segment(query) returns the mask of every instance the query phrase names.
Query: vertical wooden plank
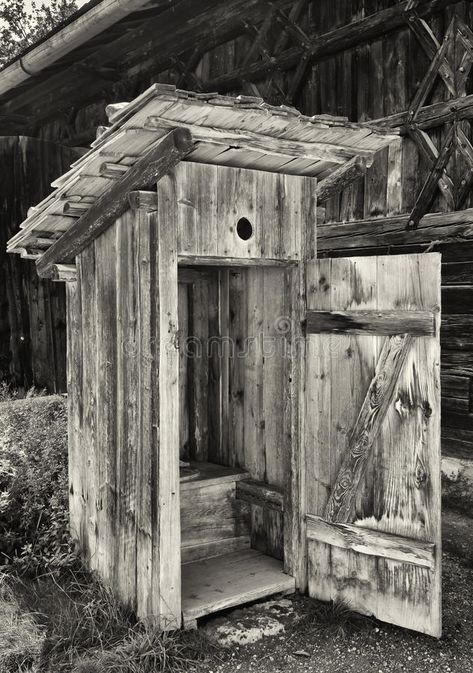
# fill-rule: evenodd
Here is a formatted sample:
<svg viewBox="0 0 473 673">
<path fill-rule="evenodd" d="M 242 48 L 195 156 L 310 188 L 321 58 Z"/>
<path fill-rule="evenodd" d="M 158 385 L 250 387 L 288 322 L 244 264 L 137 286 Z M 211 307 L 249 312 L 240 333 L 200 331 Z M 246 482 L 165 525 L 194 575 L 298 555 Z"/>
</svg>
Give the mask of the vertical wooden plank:
<svg viewBox="0 0 473 673">
<path fill-rule="evenodd" d="M 386 215 L 394 215 L 402 213 L 402 144 L 403 140 L 400 138 L 390 143 L 388 150 L 388 163 L 387 184 L 386 207 Z"/>
<path fill-rule="evenodd" d="M 209 375 L 208 352 L 209 324 L 209 295 L 208 280 L 195 281 L 192 287 L 192 309 L 190 319 L 192 338 L 192 345 L 189 362 L 190 366 L 190 408 L 191 412 L 190 419 L 190 451 L 192 460 L 206 461 L 208 457 L 208 381 Z"/>
<path fill-rule="evenodd" d="M 372 166 L 367 171 L 365 177 L 364 214 L 365 218 L 385 215 L 386 209 L 387 189 L 388 175 L 388 149 L 386 148 L 376 153 L 374 157 Z"/>
<path fill-rule="evenodd" d="M 259 198 L 256 193 L 256 171 L 239 168 L 231 168 L 223 166 L 217 166 L 217 208 L 219 227 L 219 231 L 217 239 L 217 255 L 225 257 L 251 257 L 256 258 L 261 257 L 261 249 L 264 238 L 263 228 L 265 223 L 258 221 L 257 215 L 256 204 Z M 253 226 L 253 234 L 249 240 L 242 240 L 237 234 L 236 229 L 238 220 L 243 217 L 247 218 Z"/>
<path fill-rule="evenodd" d="M 155 263 L 157 275 L 154 296 L 158 334 L 155 365 L 159 369 L 157 374 L 159 389 L 158 416 L 154 421 L 159 426 L 159 446 L 156 446 L 157 456 L 157 517 L 155 531 L 153 564 L 154 586 L 156 590 L 156 614 L 160 628 L 179 628 L 181 621 L 180 550 L 179 456 L 179 370 L 178 325 L 177 226 L 176 215 L 177 203 L 176 177 L 170 174 L 158 182 L 158 211 L 150 217 L 157 238 Z"/>
<path fill-rule="evenodd" d="M 264 428 L 263 385 L 263 371 L 264 361 L 263 357 L 264 285 L 264 277 L 261 269 L 255 268 L 246 269 L 247 277 L 248 314 L 247 318 L 248 332 L 248 341 L 246 355 L 244 359 L 245 374 L 244 427 L 245 466 L 252 478 L 261 481 L 266 481 L 266 456 L 263 449 L 265 432 Z M 251 505 L 251 539 L 252 547 L 266 552 L 266 538 L 263 511 L 263 507 L 259 505 Z"/>
<path fill-rule="evenodd" d="M 189 365 L 188 350 L 189 344 L 188 340 L 189 336 L 189 284 L 180 282 L 178 288 L 178 308 L 179 330 L 179 400 L 180 444 L 180 455 L 181 459 L 189 459 L 189 418 L 188 395 L 188 371 Z"/>
<path fill-rule="evenodd" d="M 283 206 L 286 197 L 284 180 L 282 175 L 277 175 L 262 171 L 254 171 L 255 183 L 255 205 L 256 219 L 262 229 L 261 238 L 261 254 L 269 258 L 279 257 L 282 252 L 282 232 L 280 211 Z M 286 221 L 286 227 L 290 230 L 291 224 Z"/>
<path fill-rule="evenodd" d="M 286 303 L 285 288 L 285 269 L 275 268 L 262 269 L 264 286 L 263 327 L 263 401 L 264 437 L 263 450 L 265 454 L 266 479 L 269 484 L 285 488 L 287 476 L 285 469 L 285 453 L 288 449 L 284 434 L 285 425 L 284 421 L 286 388 L 285 383 L 285 353 L 286 339 L 292 328 L 291 316 Z M 284 554 L 282 542 L 283 534 L 283 517 L 279 513 L 264 507 L 263 520 L 267 551 L 270 555 L 283 559 Z"/>
<path fill-rule="evenodd" d="M 301 536 L 301 501 L 300 484 L 304 477 L 302 472 L 304 461 L 303 454 L 305 443 L 303 438 L 301 421 L 304 417 L 304 413 L 300 406 L 303 402 L 302 389 L 303 385 L 302 372 L 305 342 L 302 335 L 301 316 L 305 314 L 305 297 L 301 297 L 301 286 L 305 276 L 305 269 L 302 262 L 297 268 L 289 268 L 284 271 L 284 302 L 291 328 L 285 336 L 283 400 L 283 435 L 285 448 L 284 459 L 284 482 L 285 506 L 283 521 L 284 570 L 296 578 L 296 586 L 303 587 L 305 579 L 306 569 L 301 569 L 300 556 L 304 557 L 304 544 L 305 534 Z M 303 257 L 304 251 L 301 245 L 300 253 Z M 306 240 L 303 235 L 300 240 Z"/>
<path fill-rule="evenodd" d="M 264 482 L 266 475 L 266 457 L 261 448 L 264 442 L 263 378 L 263 354 L 262 349 L 264 293 L 264 279 L 261 268 L 247 268 L 247 278 L 248 315 L 247 319 L 248 333 L 247 355 L 244 360 L 246 392 L 244 402 L 245 448 L 245 464 L 252 478 Z"/>
<path fill-rule="evenodd" d="M 84 336 L 83 347 L 83 375 L 82 386 L 83 410 L 83 459 L 84 471 L 83 486 L 85 494 L 86 543 L 83 550 L 86 561 L 92 570 L 98 570 L 97 557 L 97 510 L 96 497 L 98 472 L 97 463 L 96 431 L 97 425 L 96 410 L 97 388 L 96 300 L 95 269 L 95 248 L 91 246 L 82 252 L 78 259 L 82 288 L 82 332 Z"/>
<path fill-rule="evenodd" d="M 135 215 L 132 255 L 133 271 L 133 284 L 136 289 L 135 296 L 136 304 L 133 309 L 137 316 L 135 337 L 138 395 L 137 399 L 136 460 L 137 499 L 136 508 L 136 593 L 137 617 L 144 619 L 152 618 L 155 605 L 156 593 L 160 591 L 153 573 L 153 557 L 155 538 L 157 499 L 157 454 L 159 438 L 157 420 L 157 408 L 159 401 L 157 370 L 155 363 L 155 348 L 158 336 L 158 329 L 154 299 L 157 288 L 155 254 L 155 237 L 151 234 L 155 227 L 146 211 L 136 210 Z"/>
<path fill-rule="evenodd" d="M 307 344 L 302 327 L 307 306 L 307 288 L 309 287 L 308 256 L 312 254 L 316 255 L 316 241 L 314 236 L 316 228 L 316 197 L 314 191 L 316 187 L 316 180 L 303 182 L 303 194 L 309 193 L 310 197 L 303 200 L 300 244 L 299 265 L 294 271 L 288 270 L 288 276 L 286 304 L 291 307 L 292 328 L 289 335 L 290 359 L 290 374 L 289 399 L 285 418 L 289 425 L 291 438 L 289 459 L 287 463 L 286 504 L 284 515 L 284 558 L 285 570 L 295 576 L 297 587 L 303 592 L 307 587 L 307 569 L 308 565 L 306 533 L 306 490 L 307 486 L 306 461 L 306 429 L 307 411 L 305 403 Z M 309 226 L 303 226 L 306 221 Z"/>
<path fill-rule="evenodd" d="M 229 441 L 229 423 L 230 419 L 229 398 L 230 389 L 229 385 L 230 369 L 230 355 L 232 348 L 230 336 L 230 300 L 229 296 L 230 278 L 230 269 L 222 269 L 219 273 L 219 278 L 218 282 L 219 288 L 219 315 L 221 344 L 220 388 L 220 438 L 218 450 L 221 464 L 232 465 L 234 460 L 233 451 Z"/>
<path fill-rule="evenodd" d="M 98 537 L 97 562 L 100 574 L 108 582 L 115 581 L 116 564 L 114 539 L 116 534 L 117 516 L 116 507 L 117 503 L 116 418 L 117 404 L 116 393 L 117 387 L 116 374 L 117 352 L 116 272 L 117 258 L 115 227 L 110 227 L 94 242 L 96 261 L 95 274 L 97 298 L 97 311 L 96 315 L 97 333 L 97 427 L 96 447 L 98 467 L 97 471 L 98 483 L 97 499 Z"/>
<path fill-rule="evenodd" d="M 221 404 L 221 382 L 223 358 L 222 353 L 222 346 L 220 334 L 219 297 L 219 271 L 213 271 L 211 276 L 208 288 L 208 329 L 209 337 L 208 360 L 208 405 L 207 409 L 208 419 L 208 445 L 207 449 L 209 462 L 219 462 L 222 418 L 220 414 Z"/>
<path fill-rule="evenodd" d="M 187 162 L 181 162 L 175 169 L 174 173 L 176 177 L 178 194 L 177 199 L 177 206 L 178 248 L 179 252 L 187 252 L 191 254 L 212 255 L 217 254 L 217 166 Z"/>
<path fill-rule="evenodd" d="M 330 356 L 331 348 L 330 337 L 322 334 L 308 334 L 306 338 L 306 369 L 305 406 L 306 410 L 305 431 L 306 461 L 305 465 L 306 481 L 306 501 L 307 511 L 321 515 L 329 496 L 330 488 L 330 475 L 331 424 L 326 420 L 331 418 L 331 365 Z M 321 259 L 307 265 L 307 309 L 317 308 L 319 310 L 331 310 L 332 301 L 331 288 L 331 259 Z"/>
<path fill-rule="evenodd" d="M 133 609 L 137 610 L 137 532 L 138 500 L 141 487 L 137 476 L 138 456 L 140 444 L 138 406 L 140 367 L 138 348 L 139 312 L 137 297 L 139 293 L 135 277 L 134 262 L 135 228 L 138 215 L 135 211 L 128 211 L 115 222 L 116 236 L 117 265 L 116 274 L 117 302 L 117 347 L 116 370 L 117 393 L 116 398 L 116 482 L 117 501 L 116 505 L 115 558 L 116 570 L 114 577 L 116 590 L 122 601 Z"/>
<path fill-rule="evenodd" d="M 366 340 L 363 336 L 347 335 L 334 336 L 329 337 L 331 345 L 331 394 L 332 398 L 331 411 L 331 460 L 330 483 L 333 488 L 342 463 L 347 453 L 350 433 L 355 424 L 359 412 L 375 370 L 381 344 L 377 336 Z M 365 257 L 354 259 L 337 259 L 332 261 L 331 292 L 332 310 L 349 310 L 376 309 L 378 300 L 377 291 L 377 269 L 376 258 Z M 366 474 L 371 474 L 369 466 Z"/>
<path fill-rule="evenodd" d="M 67 307 L 67 369 L 68 409 L 68 448 L 69 494 L 70 530 L 72 538 L 78 541 L 81 550 L 87 547 L 87 535 L 85 530 L 86 520 L 84 489 L 84 470 L 82 433 L 83 415 L 82 383 L 83 371 L 83 341 L 81 317 L 82 313 L 81 277 L 79 268 L 77 281 L 72 283 L 66 283 Z"/>
<path fill-rule="evenodd" d="M 230 406 L 229 427 L 229 447 L 232 447 L 230 458 L 230 465 L 245 468 L 245 418 L 244 414 L 245 398 L 248 393 L 245 378 L 245 349 L 247 345 L 247 322 L 248 318 L 247 301 L 247 271 L 244 269 L 232 270 L 230 272 L 229 302 L 230 308 L 230 326 L 229 335 L 233 347 L 230 361 L 229 380 L 229 402 Z"/>
<path fill-rule="evenodd" d="M 262 448 L 265 455 L 265 475 L 269 484 L 284 487 L 285 476 L 284 471 L 284 453 L 287 449 L 284 443 L 283 433 L 284 429 L 283 417 L 284 401 L 283 397 L 284 389 L 284 353 L 285 339 L 291 329 L 291 316 L 287 315 L 285 298 L 284 271 L 278 268 L 267 268 L 260 271 L 263 275 L 264 295 L 262 333 L 263 337 L 262 404 L 262 411 L 264 422 L 264 435 Z"/>
</svg>

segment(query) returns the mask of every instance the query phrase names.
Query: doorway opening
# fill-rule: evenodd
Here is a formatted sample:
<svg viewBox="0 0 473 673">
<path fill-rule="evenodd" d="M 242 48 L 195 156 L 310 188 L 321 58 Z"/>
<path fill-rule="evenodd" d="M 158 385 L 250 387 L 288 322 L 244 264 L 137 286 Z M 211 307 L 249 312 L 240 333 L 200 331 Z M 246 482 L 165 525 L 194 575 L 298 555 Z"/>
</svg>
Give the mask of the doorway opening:
<svg viewBox="0 0 473 673">
<path fill-rule="evenodd" d="M 179 269 L 179 328 L 180 338 L 179 405 L 182 589 L 182 611 L 185 625 L 204 615 L 280 592 L 294 591 L 294 578 L 283 570 L 290 565 L 284 543 L 284 505 L 289 489 L 291 450 L 291 277 L 295 267 L 192 267 Z"/>
</svg>

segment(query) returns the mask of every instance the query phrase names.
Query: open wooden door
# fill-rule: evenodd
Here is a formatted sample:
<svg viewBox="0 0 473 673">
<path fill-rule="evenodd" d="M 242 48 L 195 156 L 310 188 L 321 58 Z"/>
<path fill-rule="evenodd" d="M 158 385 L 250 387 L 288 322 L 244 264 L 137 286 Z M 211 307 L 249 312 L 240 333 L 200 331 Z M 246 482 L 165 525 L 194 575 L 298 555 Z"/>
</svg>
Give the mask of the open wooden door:
<svg viewBox="0 0 473 673">
<path fill-rule="evenodd" d="M 306 516 L 308 594 L 320 600 L 342 600 L 355 610 L 374 615 L 381 620 L 433 635 L 441 635 L 440 446 L 440 254 L 431 254 L 324 259 L 308 262 L 307 275 L 305 434 L 305 473 L 302 506 Z"/>
</svg>

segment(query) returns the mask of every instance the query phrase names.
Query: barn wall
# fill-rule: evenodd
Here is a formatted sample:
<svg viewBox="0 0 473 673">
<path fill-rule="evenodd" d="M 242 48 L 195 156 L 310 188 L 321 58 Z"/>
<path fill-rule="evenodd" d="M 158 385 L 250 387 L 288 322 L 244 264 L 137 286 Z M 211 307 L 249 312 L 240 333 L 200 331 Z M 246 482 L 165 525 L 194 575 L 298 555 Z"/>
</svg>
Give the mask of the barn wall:
<svg viewBox="0 0 473 673">
<path fill-rule="evenodd" d="M 20 386 L 46 387 L 50 392 L 66 392 L 66 354 L 65 296 L 63 285 L 39 279 L 35 271 L 34 262 L 22 259 L 18 255 L 6 255 L 6 243 L 18 230 L 18 226 L 26 217 L 28 208 L 43 199 L 50 191 L 50 182 L 63 173 L 80 154 L 77 150 L 31 138 L 14 136 L 0 138 L 1 176 L 0 207 L 0 380 Z"/>
</svg>

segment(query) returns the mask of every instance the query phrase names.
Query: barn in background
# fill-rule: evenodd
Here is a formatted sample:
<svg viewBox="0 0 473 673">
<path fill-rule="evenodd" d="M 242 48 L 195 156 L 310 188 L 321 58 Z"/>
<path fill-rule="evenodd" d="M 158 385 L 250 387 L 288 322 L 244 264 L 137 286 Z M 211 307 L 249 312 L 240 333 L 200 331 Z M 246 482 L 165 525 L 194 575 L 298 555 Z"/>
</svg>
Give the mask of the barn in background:
<svg viewBox="0 0 473 673">
<path fill-rule="evenodd" d="M 469 1 L 427 0 L 397 2 L 390 0 L 317 1 L 207 0 L 197 3 L 190 0 L 114 3 L 104 1 L 87 4 L 77 17 L 0 72 L 0 119 L 2 172 L 12 165 L 35 173 L 19 198 L 2 179 L 2 241 L 7 241 L 29 206 L 47 193 L 49 179 L 62 173 L 72 154 L 92 142 L 98 125 L 107 123 L 104 105 L 133 98 L 153 82 L 167 82 L 199 92 L 215 91 L 263 98 L 273 104 L 292 105 L 305 114 L 331 114 L 362 122 L 374 120 L 401 131 L 401 140 L 379 154 L 371 168 L 359 163 L 353 167 L 350 184 L 334 193 L 333 188 L 319 194 L 319 243 L 320 255 L 396 253 L 433 250 L 443 253 L 442 389 L 443 450 L 459 457 L 470 457 L 473 446 L 473 421 L 471 387 L 473 372 L 473 248 L 471 244 L 473 155 L 470 119 L 473 115 L 473 97 L 471 84 L 473 7 Z M 3 376 L 63 391 L 65 376 L 63 289 L 33 278 L 30 261 L 6 260 L 2 253 L 1 318 Z M 43 169 L 46 154 L 48 175 Z"/>
</svg>

